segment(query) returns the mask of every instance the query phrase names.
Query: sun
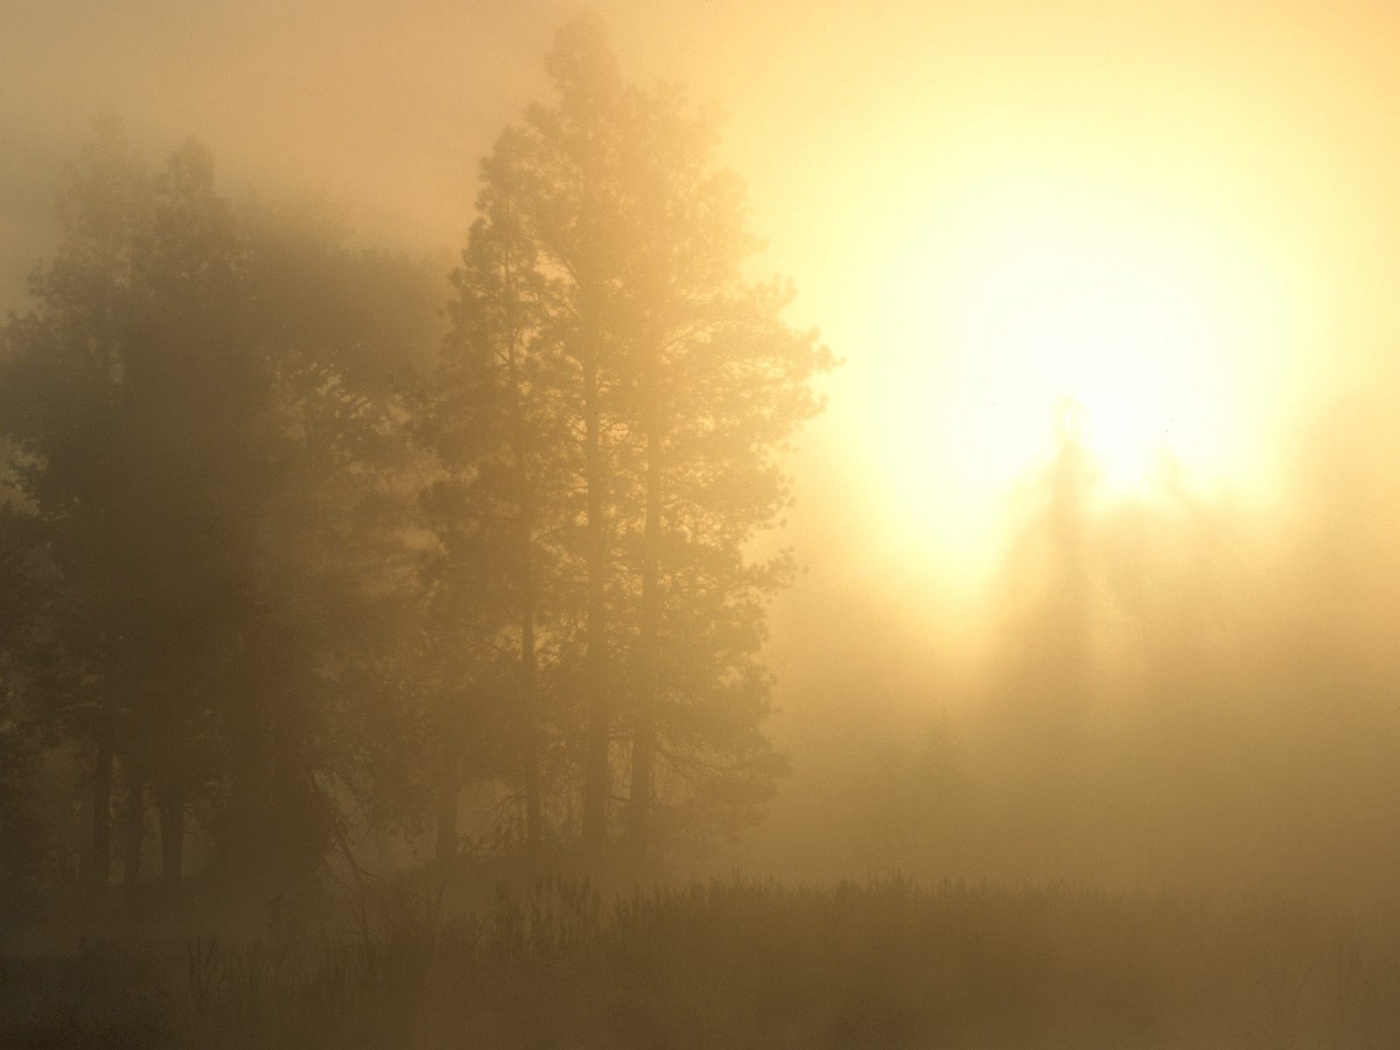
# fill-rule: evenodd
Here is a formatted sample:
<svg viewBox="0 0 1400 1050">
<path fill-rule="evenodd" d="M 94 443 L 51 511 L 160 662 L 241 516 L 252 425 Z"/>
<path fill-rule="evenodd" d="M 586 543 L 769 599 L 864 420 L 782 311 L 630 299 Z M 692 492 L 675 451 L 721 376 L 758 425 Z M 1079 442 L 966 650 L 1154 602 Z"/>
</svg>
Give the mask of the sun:
<svg viewBox="0 0 1400 1050">
<path fill-rule="evenodd" d="M 1005 433 L 1003 440 L 1020 446 L 1024 463 L 1055 436 L 1049 422 L 1064 403 L 1076 406 L 1078 440 L 1092 452 L 1103 483 L 1123 494 L 1149 489 L 1164 462 L 1175 461 L 1205 475 L 1218 471 L 1227 448 L 1225 399 L 1230 385 L 1224 342 L 1228 327 L 1207 282 L 1209 270 L 1182 239 L 1144 224 L 1134 227 L 1051 212 L 1032 216 L 1020 215 L 981 231 L 961 260 L 954 338 L 968 385 L 995 403 L 1006 403 L 996 423 Z"/>
<path fill-rule="evenodd" d="M 1009 527 L 1008 498 L 1045 471 L 1064 436 L 1064 405 L 1074 405 L 1074 440 L 1089 452 L 1099 495 L 1105 502 L 1166 499 L 1186 486 L 1195 494 L 1238 493 L 1267 475 L 1271 428 L 1265 376 L 1282 374 L 1298 325 L 1293 264 L 1233 218 L 1224 195 L 1134 192 L 1134 187 L 1027 171 L 1024 178 L 975 181 L 928 199 L 927 211 L 909 199 L 852 257 L 880 262 L 847 279 L 853 322 L 837 342 L 852 349 L 831 397 L 846 455 L 891 552 L 923 553 L 973 580 L 993 567 Z"/>
</svg>

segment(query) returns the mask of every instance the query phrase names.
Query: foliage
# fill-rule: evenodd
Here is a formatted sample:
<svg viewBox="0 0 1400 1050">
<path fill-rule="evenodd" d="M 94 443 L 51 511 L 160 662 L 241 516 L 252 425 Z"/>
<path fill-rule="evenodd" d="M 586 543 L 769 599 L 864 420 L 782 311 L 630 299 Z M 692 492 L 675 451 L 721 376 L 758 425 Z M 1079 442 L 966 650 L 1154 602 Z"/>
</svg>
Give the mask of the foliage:
<svg viewBox="0 0 1400 1050">
<path fill-rule="evenodd" d="M 792 293 L 780 284 L 754 285 L 743 270 L 758 244 L 748 231 L 740 183 L 713 161 L 715 121 L 671 86 L 645 90 L 624 83 L 596 23 L 585 19 L 562 29 L 547 63 L 558 103 L 530 109 L 522 126 L 507 130 L 483 165 L 478 219 L 455 280 L 454 326 L 438 409 L 474 440 L 445 450 L 450 469 L 473 485 L 479 507 L 500 504 L 499 516 L 479 526 L 498 535 L 520 650 L 519 689 L 534 766 L 557 738 L 578 756 L 582 833 L 598 842 L 607 835 L 610 784 L 626 784 L 629 833 L 636 848 L 646 851 L 659 813 L 663 838 L 699 818 L 739 821 L 767 796 L 783 766 L 761 730 L 769 708 L 769 680 L 760 660 L 766 599 L 788 579 L 788 556 L 753 564 L 748 551 L 755 534 L 774 525 L 790 500 L 779 457 L 792 430 L 820 407 L 808 381 L 832 362 L 811 333 L 794 333 L 778 317 Z"/>
<path fill-rule="evenodd" d="M 363 785 L 365 753 L 388 713 L 345 702 L 346 659 L 390 613 L 377 599 L 403 554 L 405 525 L 386 473 L 403 470 L 406 455 L 389 372 L 431 329 L 427 274 L 391 258 L 349 251 L 342 233 L 321 217 L 233 203 L 216 191 L 209 153 L 187 143 L 152 175 L 138 163 L 114 126 L 105 126 L 76 165 L 64 201 L 65 239 L 54 259 L 34 275 L 35 309 L 6 326 L 3 394 L 15 485 L 50 574 L 42 583 L 44 651 L 13 649 L 40 700 L 35 716 L 59 738 L 78 741 L 93 805 L 91 878 L 105 883 L 115 774 L 125 789 L 129 877 L 138 879 L 146 793 L 158 802 L 166 878 L 180 875 L 187 815 L 207 813 L 216 851 L 293 872 L 320 864 L 338 831 L 337 783 Z"/>
<path fill-rule="evenodd" d="M 5 519 L 6 620 L 2 776 L 26 784 L 39 757 L 66 765 L 70 793 L 83 799 L 82 876 L 94 892 L 108 884 L 119 837 L 127 883 L 140 884 L 153 804 L 165 882 L 179 884 L 193 856 L 209 874 L 260 891 L 314 874 L 337 849 L 356 867 L 347 833 L 365 825 L 415 833 L 436 810 L 438 855 L 447 864 L 460 846 L 459 808 L 468 787 L 486 799 L 485 833 L 503 845 L 520 841 L 537 859 L 580 834 L 598 848 L 618 826 L 613 784 L 625 785 L 629 832 L 642 857 L 683 830 L 736 825 L 766 799 L 784 766 L 763 733 L 771 683 L 760 659 L 766 600 L 791 572 L 788 555 L 754 564 L 749 544 L 790 502 L 780 455 L 791 430 L 820 407 L 807 383 L 831 358 L 778 318 L 791 291 L 749 282 L 742 270 L 753 250 L 738 180 L 713 164 L 714 122 L 671 87 L 645 91 L 622 82 L 595 22 L 566 26 L 548 62 L 559 103 L 531 109 L 483 163 L 478 217 L 456 272 L 441 355 L 436 282 L 428 268 L 385 253 L 352 249 L 340 218 L 322 205 L 236 202 L 219 190 L 210 152 L 190 141 L 149 169 L 113 123 L 100 124 L 71 170 L 61 202 L 62 243 L 32 277 L 33 308 L 5 325 L 0 386 L 12 503 Z"/>
</svg>

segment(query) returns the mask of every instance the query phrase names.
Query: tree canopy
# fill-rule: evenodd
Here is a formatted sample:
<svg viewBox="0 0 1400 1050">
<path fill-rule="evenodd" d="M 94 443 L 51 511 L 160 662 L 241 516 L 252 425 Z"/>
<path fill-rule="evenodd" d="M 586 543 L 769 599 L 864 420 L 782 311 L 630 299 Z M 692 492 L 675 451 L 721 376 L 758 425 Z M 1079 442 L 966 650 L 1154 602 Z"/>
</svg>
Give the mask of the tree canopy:
<svg viewBox="0 0 1400 1050">
<path fill-rule="evenodd" d="M 752 539 L 778 523 L 791 498 L 782 458 L 793 430 L 821 408 L 810 381 L 833 361 L 814 336 L 781 320 L 792 289 L 748 276 L 756 249 L 738 179 L 716 162 L 716 119 L 673 86 L 637 87 L 621 78 L 598 23 L 585 19 L 561 30 L 547 64 L 556 97 L 504 132 L 482 164 L 477 218 L 447 289 L 426 264 L 358 247 L 327 208 L 233 199 L 218 188 L 211 153 L 190 141 L 150 169 L 113 123 L 100 124 L 71 169 L 60 205 L 63 241 L 32 277 L 32 308 L 5 325 L 0 393 L 8 466 L 0 561 L 5 580 L 0 780 L 27 783 L 44 755 L 83 803 L 81 829 L 7 792 L 6 826 L 30 828 L 22 854 L 50 858 L 43 879 L 109 883 L 118 828 L 125 881 L 135 888 L 151 875 L 147 839 L 158 838 L 161 874 L 174 887 L 192 870 L 283 880 L 313 873 L 366 826 L 394 827 L 410 843 L 431 824 L 438 861 L 450 865 L 466 846 L 522 851 L 536 864 L 580 844 L 594 857 L 620 846 L 639 862 L 752 818 L 785 767 L 764 733 L 772 683 L 762 661 L 766 601 L 793 571 L 789 553 L 755 560 Z"/>
</svg>

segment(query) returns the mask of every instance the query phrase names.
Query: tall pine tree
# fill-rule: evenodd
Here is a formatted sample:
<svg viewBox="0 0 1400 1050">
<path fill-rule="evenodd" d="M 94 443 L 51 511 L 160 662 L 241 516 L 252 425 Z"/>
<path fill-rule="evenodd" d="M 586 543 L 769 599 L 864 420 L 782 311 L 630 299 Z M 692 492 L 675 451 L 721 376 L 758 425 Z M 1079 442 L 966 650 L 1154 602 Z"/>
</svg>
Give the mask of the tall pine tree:
<svg viewBox="0 0 1400 1050">
<path fill-rule="evenodd" d="M 581 836 L 596 847 L 622 827 L 641 856 L 685 814 L 739 814 L 765 795 L 782 766 L 760 730 L 769 704 L 769 680 L 761 662 L 765 600 L 788 576 L 788 558 L 754 564 L 746 554 L 757 531 L 773 526 L 790 499 L 780 457 L 794 428 L 820 408 L 810 380 L 833 362 L 812 334 L 792 331 L 779 317 L 792 294 L 783 284 L 753 284 L 743 272 L 758 243 L 748 231 L 742 185 L 714 161 L 715 121 L 672 86 L 642 90 L 621 79 L 598 22 L 583 20 L 561 30 L 547 64 L 558 98 L 554 107 L 532 107 L 522 127 L 508 130 L 483 169 L 482 217 L 474 231 L 458 288 L 479 316 L 511 314 L 519 288 L 530 287 L 529 360 L 548 381 L 523 388 L 535 418 L 533 459 L 561 466 L 544 489 L 530 491 L 527 519 L 553 517 L 563 540 L 551 569 L 564 589 L 576 582 L 575 616 L 554 623 L 560 682 L 572 701 L 581 787 Z M 500 282 L 501 261 L 473 266 L 490 244 L 513 244 L 516 284 Z M 482 348 L 501 339 L 464 324 L 459 311 L 458 340 Z M 514 562 L 518 586 L 536 574 L 529 558 Z M 626 786 L 625 815 L 612 810 L 617 784 Z"/>
</svg>

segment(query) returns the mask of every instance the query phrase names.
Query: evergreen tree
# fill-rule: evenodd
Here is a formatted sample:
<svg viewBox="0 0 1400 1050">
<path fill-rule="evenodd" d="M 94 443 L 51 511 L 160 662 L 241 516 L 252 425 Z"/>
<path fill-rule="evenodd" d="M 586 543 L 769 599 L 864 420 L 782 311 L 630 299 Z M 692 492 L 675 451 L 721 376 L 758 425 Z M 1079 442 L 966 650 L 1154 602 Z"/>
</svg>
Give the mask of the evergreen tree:
<svg viewBox="0 0 1400 1050">
<path fill-rule="evenodd" d="M 65 239 L 55 259 L 35 276 L 36 308 L 8 325 L 1 387 L 18 491 L 31 508 L 52 575 L 46 630 L 57 656 L 42 668 L 51 722 L 86 743 L 91 820 L 87 872 L 97 886 L 108 879 L 114 786 L 126 786 L 126 876 L 139 879 L 147 797 L 156 802 L 164 876 L 173 884 L 182 876 L 187 818 L 195 801 L 208 816 L 220 859 L 245 858 L 266 871 L 305 870 L 320 862 L 339 832 L 346 792 L 365 791 L 387 761 L 400 713 L 359 673 L 368 656 L 383 649 L 395 603 L 413 570 L 411 444 L 387 360 L 406 366 L 432 338 L 431 284 L 423 270 L 386 257 L 348 251 L 334 226 L 251 205 L 238 208 L 216 191 L 210 155 L 195 144 L 184 146 L 150 177 L 110 127 L 100 133 L 82 157 L 65 200 Z"/>
<path fill-rule="evenodd" d="M 571 465 L 567 415 L 559 409 L 569 378 L 550 346 L 548 288 L 539 266 L 538 249 L 522 222 L 518 163 L 524 143 L 520 135 L 506 134 L 484 166 L 486 184 L 477 202 L 481 213 L 453 281 L 458 293 L 451 307 L 452 326 L 442 372 L 444 394 L 434 406 L 434 435 L 449 471 L 438 496 L 454 500 L 455 514 L 443 522 L 445 543 L 465 526 L 475 534 L 469 564 L 476 565 L 474 605 L 485 614 L 485 635 L 513 652 L 513 716 L 507 720 L 515 768 L 510 775 L 523 794 L 525 835 L 531 851 L 538 851 L 545 834 L 544 768 L 546 734 L 550 732 L 540 684 L 540 651 L 550 630 L 550 603 L 556 592 L 561 493 Z M 493 622 L 489 609 L 494 601 L 498 611 Z"/>
<path fill-rule="evenodd" d="M 55 574 L 48 606 L 54 648 L 61 656 L 46 667 L 47 718 L 83 743 L 90 819 L 82 860 L 85 881 L 95 886 L 106 885 L 110 860 L 114 772 L 119 730 L 130 714 L 136 690 L 119 645 L 136 613 L 125 592 L 125 580 L 112 553 L 123 542 L 122 528 L 134 502 L 125 498 L 123 472 L 131 457 L 124 417 L 125 348 L 130 340 L 138 247 L 149 207 L 150 180 L 116 125 L 101 124 L 74 166 L 59 208 L 63 234 L 58 254 L 30 280 L 36 308 L 6 325 L 4 375 L 0 391 L 16 488 L 37 519 Z"/>
<path fill-rule="evenodd" d="M 559 622 L 561 680 L 578 701 L 583 838 L 596 846 L 606 838 L 619 758 L 624 760 L 628 835 L 643 854 L 654 838 L 656 804 L 665 801 L 668 812 L 742 810 L 765 795 L 782 764 L 761 734 L 770 683 L 760 661 L 765 599 L 790 572 L 787 556 L 754 565 L 745 553 L 756 532 L 775 524 L 789 497 L 779 457 L 793 428 L 820 408 L 809 381 L 832 361 L 812 335 L 791 331 L 779 317 L 791 294 L 782 284 L 753 285 L 742 270 L 758 245 L 747 229 L 741 184 L 714 163 L 715 122 L 671 86 L 642 91 L 623 82 L 597 23 L 585 19 L 562 30 L 548 62 L 559 103 L 530 109 L 523 127 L 509 130 L 484 168 L 483 218 L 474 231 L 460 288 L 479 313 L 510 314 L 516 293 L 469 263 L 507 234 L 517 260 L 530 268 L 532 360 L 551 385 L 528 387 L 538 419 L 548 420 L 536 456 L 571 467 L 575 483 L 532 494 L 532 506 L 561 517 L 560 579 L 581 581 L 581 623 Z M 458 326 L 465 343 L 489 344 L 493 337 Z"/>
</svg>

